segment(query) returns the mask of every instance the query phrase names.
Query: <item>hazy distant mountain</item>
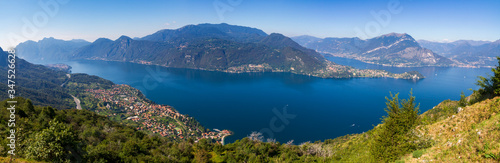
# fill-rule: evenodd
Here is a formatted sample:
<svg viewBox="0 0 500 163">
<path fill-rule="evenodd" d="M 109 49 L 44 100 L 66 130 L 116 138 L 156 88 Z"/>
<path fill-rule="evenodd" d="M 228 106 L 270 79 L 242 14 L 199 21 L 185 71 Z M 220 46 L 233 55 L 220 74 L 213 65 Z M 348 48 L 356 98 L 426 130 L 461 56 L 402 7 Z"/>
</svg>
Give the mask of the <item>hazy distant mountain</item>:
<svg viewBox="0 0 500 163">
<path fill-rule="evenodd" d="M 454 42 L 446 43 L 434 42 L 423 40 L 419 40 L 420 45 L 433 51 L 439 54 L 447 57 L 451 59 L 456 60 L 465 64 L 475 66 L 495 66 L 497 62 L 495 57 L 500 55 L 500 40 L 495 42 L 483 41 L 459 40 Z"/>
<path fill-rule="evenodd" d="M 313 43 L 321 40 L 323 39 L 315 37 L 313 36 L 304 35 L 300 36 L 292 37 L 293 40 L 299 44 L 303 46 L 307 47 L 309 43 Z"/>
<path fill-rule="evenodd" d="M 410 35 L 406 34 L 392 33 L 365 40 L 362 40 L 356 37 L 354 38 L 329 38 L 321 39 L 305 36 L 293 37 L 293 39 L 305 47 L 313 49 L 321 53 L 328 54 L 334 56 L 358 59 L 365 62 L 394 66 L 445 66 L 453 64 L 453 61 L 434 53 L 430 50 L 421 47 Z"/>
<path fill-rule="evenodd" d="M 37 63 L 41 63 L 49 61 L 65 60 L 69 59 L 71 54 L 77 49 L 86 45 L 88 45 L 91 43 L 84 40 L 72 40 L 68 41 L 56 39 L 52 38 L 45 38 L 37 42 L 33 41 L 27 41 L 20 44 L 16 46 L 16 52 L 19 57 L 25 59 L 30 62 Z"/>
</svg>

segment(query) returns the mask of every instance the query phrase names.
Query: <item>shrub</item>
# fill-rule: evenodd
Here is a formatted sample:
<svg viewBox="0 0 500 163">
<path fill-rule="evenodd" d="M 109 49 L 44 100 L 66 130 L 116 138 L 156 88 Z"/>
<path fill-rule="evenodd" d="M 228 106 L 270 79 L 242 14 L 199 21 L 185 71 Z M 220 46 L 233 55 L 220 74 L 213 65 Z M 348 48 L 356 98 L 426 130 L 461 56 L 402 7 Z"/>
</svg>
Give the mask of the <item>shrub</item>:
<svg viewBox="0 0 500 163">
<path fill-rule="evenodd" d="M 424 152 L 423 150 L 417 150 L 413 152 L 413 158 L 418 158 L 422 156 Z"/>
</svg>

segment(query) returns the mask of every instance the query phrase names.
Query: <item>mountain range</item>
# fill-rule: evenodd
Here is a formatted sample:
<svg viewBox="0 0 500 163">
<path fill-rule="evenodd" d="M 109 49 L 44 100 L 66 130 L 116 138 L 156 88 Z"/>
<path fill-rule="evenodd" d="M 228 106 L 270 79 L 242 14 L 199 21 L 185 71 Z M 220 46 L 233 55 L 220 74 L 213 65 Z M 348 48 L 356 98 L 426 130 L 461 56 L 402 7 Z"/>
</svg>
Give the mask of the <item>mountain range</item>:
<svg viewBox="0 0 500 163">
<path fill-rule="evenodd" d="M 75 60 L 82 59 L 116 61 L 158 65 L 167 67 L 197 69 L 215 71 L 219 71 L 235 73 L 264 71 L 279 72 L 286 72 L 326 78 L 371 77 L 416 78 L 424 77 L 417 73 L 394 74 L 379 70 L 358 70 L 351 67 L 335 64 L 314 50 L 303 47 L 290 38 L 278 33 L 267 34 L 259 29 L 222 23 L 223 24 L 208 24 L 188 25 L 178 29 L 164 29 L 144 37 L 133 39 L 126 36 L 122 36 L 114 41 L 106 38 L 101 38 L 87 45 L 75 45 L 74 41 L 65 41 L 65 44 L 71 44 L 67 51 L 61 52 L 51 48 L 46 48 L 43 52 L 29 49 L 44 49 L 39 47 L 51 47 L 56 48 L 64 45 L 54 41 L 54 46 L 41 46 L 46 42 L 45 39 L 38 42 L 28 41 L 17 46 L 18 55 L 25 58 L 36 57 L 47 58 L 44 56 L 49 56 L 55 60 Z"/>
<path fill-rule="evenodd" d="M 324 39 L 306 35 L 302 36 L 292 37 L 293 40 L 305 47 L 313 49 L 320 53 L 330 56 L 349 58 L 356 59 L 364 62 L 384 65 L 387 66 L 410 67 L 417 66 L 450 66 L 473 67 L 488 67 L 495 66 L 496 62 L 495 56 L 500 56 L 500 40 L 494 42 L 486 41 L 460 40 L 448 43 L 444 43 L 421 40 L 417 41 L 408 34 L 390 33 L 382 36 L 369 39 L 363 40 L 356 37 L 352 38 L 338 38 L 328 37 Z"/>
<path fill-rule="evenodd" d="M 390 66 L 406 67 L 423 66 L 448 66 L 457 64 L 451 60 L 441 56 L 428 49 L 421 47 L 417 41 L 408 34 L 392 33 L 365 40 L 360 39 L 356 37 L 352 38 L 325 38 L 323 39 L 310 36 L 300 36 L 291 38 L 305 47 L 313 49 L 321 53 L 328 55 L 339 57 L 351 58 L 370 63 L 380 64 Z"/>
<path fill-rule="evenodd" d="M 446 43 L 426 41 L 427 40 L 420 40 L 418 41 L 421 46 L 431 50 L 441 55 L 465 64 L 470 65 L 477 67 L 490 66 L 496 66 L 496 56 L 500 56 L 500 39 L 494 42 L 484 41 L 462 40 Z"/>
</svg>

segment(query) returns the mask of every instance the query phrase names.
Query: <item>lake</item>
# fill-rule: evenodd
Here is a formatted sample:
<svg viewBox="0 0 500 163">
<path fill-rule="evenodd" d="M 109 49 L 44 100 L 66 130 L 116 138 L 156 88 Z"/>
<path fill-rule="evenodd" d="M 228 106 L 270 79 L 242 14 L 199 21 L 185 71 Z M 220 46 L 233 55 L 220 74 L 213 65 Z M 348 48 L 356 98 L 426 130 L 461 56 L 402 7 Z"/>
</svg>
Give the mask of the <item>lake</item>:
<svg viewBox="0 0 500 163">
<path fill-rule="evenodd" d="M 361 133 L 371 129 L 381 121 L 381 117 L 385 115 L 385 97 L 393 93 L 400 93 L 400 98 L 407 98 L 411 89 L 422 112 L 426 111 L 446 99 L 458 100 L 462 91 L 470 95 L 469 88 L 475 89 L 479 88 L 474 84 L 479 75 L 491 74 L 490 69 L 482 68 L 478 69 L 450 67 L 431 67 L 407 68 L 387 67 L 365 63 L 349 59 L 329 57 L 334 62 L 359 68 L 383 69 L 388 71 L 397 73 L 416 70 L 423 74 L 426 78 L 419 81 L 383 78 L 325 79 L 288 73 L 251 73 L 233 74 L 218 72 L 184 69 L 180 69 L 130 63 L 99 61 L 71 61 L 65 63 L 73 67 L 72 73 L 85 73 L 98 76 L 112 81 L 117 84 L 127 84 L 139 89 L 150 99 L 157 103 L 170 105 L 174 107 L 181 113 L 195 117 L 201 124 L 210 129 L 227 129 L 233 131 L 234 135 L 226 138 L 226 142 L 232 142 L 247 136 L 253 131 L 261 131 L 266 138 L 273 138 L 280 142 L 287 142 L 294 139 L 294 144 L 299 144 L 303 142 L 330 139 L 348 134 Z"/>
</svg>

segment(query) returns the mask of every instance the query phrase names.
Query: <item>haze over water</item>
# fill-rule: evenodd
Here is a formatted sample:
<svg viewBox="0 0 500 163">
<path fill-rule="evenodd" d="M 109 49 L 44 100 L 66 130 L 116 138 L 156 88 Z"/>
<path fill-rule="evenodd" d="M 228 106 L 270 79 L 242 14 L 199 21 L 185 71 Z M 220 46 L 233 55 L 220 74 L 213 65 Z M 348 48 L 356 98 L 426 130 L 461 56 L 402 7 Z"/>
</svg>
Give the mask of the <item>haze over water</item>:
<svg viewBox="0 0 500 163">
<path fill-rule="evenodd" d="M 422 113 L 446 99 L 458 100 L 461 90 L 470 95 L 469 88 L 475 89 L 479 88 L 474 84 L 479 75 L 491 74 L 489 69 L 485 68 L 477 69 L 450 67 L 434 67 L 406 68 L 386 67 L 363 63 L 355 60 L 333 57 L 329 59 L 334 62 L 359 68 L 382 69 L 397 73 L 416 70 L 423 74 L 426 78 L 419 81 L 383 78 L 325 79 L 287 73 L 251 73 L 233 74 L 218 72 L 184 69 L 179 69 L 129 63 L 100 61 L 73 61 L 65 63 L 73 67 L 72 73 L 85 73 L 99 76 L 112 81 L 117 84 L 127 84 L 139 89 L 150 99 L 156 103 L 174 106 L 181 113 L 195 117 L 201 124 L 210 129 L 229 129 L 235 134 L 226 138 L 226 142 L 232 142 L 248 135 L 253 131 L 272 131 L 273 138 L 280 142 L 286 142 L 293 139 L 296 144 L 308 141 L 312 141 L 330 139 L 348 134 L 365 132 L 381 122 L 380 118 L 385 115 L 385 97 L 390 95 L 389 92 L 400 93 L 400 98 L 407 98 L 409 93 L 413 88 L 413 93 Z M 287 114 L 295 116 L 287 119 L 289 123 L 284 123 L 276 113 L 282 114 L 285 106 Z M 269 138 L 270 134 L 264 133 L 265 138 Z"/>
</svg>

